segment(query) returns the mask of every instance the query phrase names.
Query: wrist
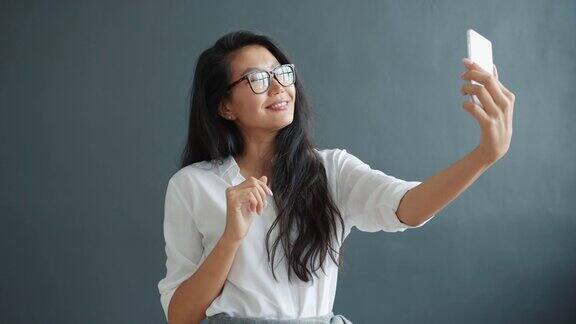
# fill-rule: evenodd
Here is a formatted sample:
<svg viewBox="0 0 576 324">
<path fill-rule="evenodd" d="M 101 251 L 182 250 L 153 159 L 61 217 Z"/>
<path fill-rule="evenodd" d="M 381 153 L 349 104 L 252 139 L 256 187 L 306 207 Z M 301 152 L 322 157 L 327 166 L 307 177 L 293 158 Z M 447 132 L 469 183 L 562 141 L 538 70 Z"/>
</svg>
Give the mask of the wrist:
<svg viewBox="0 0 576 324">
<path fill-rule="evenodd" d="M 483 166 L 485 167 L 489 167 L 497 161 L 497 159 L 493 158 L 489 155 L 479 146 L 478 146 L 471 153 L 475 160 Z"/>
<path fill-rule="evenodd" d="M 219 241 L 226 245 L 233 246 L 239 246 L 242 240 L 232 237 L 225 231 L 220 238 Z"/>
</svg>

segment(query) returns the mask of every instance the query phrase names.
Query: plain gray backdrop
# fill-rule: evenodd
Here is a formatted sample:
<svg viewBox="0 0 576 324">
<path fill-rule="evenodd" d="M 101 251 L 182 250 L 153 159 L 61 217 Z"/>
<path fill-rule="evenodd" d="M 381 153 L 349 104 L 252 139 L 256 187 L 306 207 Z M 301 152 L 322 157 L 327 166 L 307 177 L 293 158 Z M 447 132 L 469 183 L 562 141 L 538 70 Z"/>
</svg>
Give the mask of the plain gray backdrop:
<svg viewBox="0 0 576 324">
<path fill-rule="evenodd" d="M 265 33 L 276 39 L 296 65 L 314 108 L 316 145 L 320 148 L 344 148 L 374 168 L 402 179 L 423 181 L 469 153 L 479 143 L 480 129 L 474 118 L 462 108 L 460 73 L 466 70 L 460 60 L 466 56 L 466 30 L 471 27 L 491 40 L 501 81 L 516 94 L 513 138 L 509 152 L 424 227 L 396 233 L 365 233 L 354 229 L 345 243 L 344 267 L 341 271 L 334 310 L 359 323 L 531 323 L 576 321 L 575 183 L 576 169 L 574 84 L 576 80 L 576 1 L 402 1 L 2 1 L 0 9 L 0 168 L 1 186 L 0 323 L 164 323 L 157 283 L 166 274 L 162 227 L 164 196 L 168 179 L 178 168 L 178 159 L 185 141 L 188 114 L 187 99 L 197 56 L 223 34 L 240 28 Z"/>
</svg>

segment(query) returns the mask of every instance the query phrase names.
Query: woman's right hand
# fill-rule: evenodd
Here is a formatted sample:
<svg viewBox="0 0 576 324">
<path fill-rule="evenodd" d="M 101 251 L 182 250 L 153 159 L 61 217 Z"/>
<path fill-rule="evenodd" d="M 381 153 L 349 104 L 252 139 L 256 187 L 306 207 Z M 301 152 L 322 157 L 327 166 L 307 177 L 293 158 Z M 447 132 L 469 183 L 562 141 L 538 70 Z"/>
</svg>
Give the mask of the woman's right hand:
<svg viewBox="0 0 576 324">
<path fill-rule="evenodd" d="M 235 186 L 228 187 L 226 190 L 227 206 L 227 215 L 226 226 L 224 232 L 224 236 L 235 241 L 241 241 L 246 235 L 252 222 L 255 213 L 261 214 L 267 203 L 266 199 L 268 194 L 273 195 L 271 190 L 267 185 L 267 177 L 263 176 L 259 179 L 252 177 Z"/>
</svg>

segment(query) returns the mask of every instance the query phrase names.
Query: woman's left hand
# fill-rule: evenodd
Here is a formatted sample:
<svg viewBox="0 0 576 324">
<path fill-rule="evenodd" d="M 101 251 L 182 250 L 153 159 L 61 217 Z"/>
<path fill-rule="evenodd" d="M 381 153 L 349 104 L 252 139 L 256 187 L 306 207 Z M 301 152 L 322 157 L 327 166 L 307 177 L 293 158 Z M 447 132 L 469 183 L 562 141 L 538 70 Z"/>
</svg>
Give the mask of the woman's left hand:
<svg viewBox="0 0 576 324">
<path fill-rule="evenodd" d="M 482 104 L 482 108 L 471 101 L 464 101 L 463 108 L 471 114 L 477 121 L 482 129 L 481 141 L 477 149 L 481 151 L 489 163 L 493 163 L 502 157 L 509 149 L 512 133 L 513 110 L 515 99 L 515 94 L 510 91 L 499 81 L 496 66 L 493 67 L 494 71 L 490 73 L 483 69 L 476 63 L 464 59 L 463 63 L 468 70 L 459 77 L 464 80 L 473 80 L 481 84 L 465 83 L 460 90 L 462 95 L 470 94 L 476 96 Z"/>
</svg>

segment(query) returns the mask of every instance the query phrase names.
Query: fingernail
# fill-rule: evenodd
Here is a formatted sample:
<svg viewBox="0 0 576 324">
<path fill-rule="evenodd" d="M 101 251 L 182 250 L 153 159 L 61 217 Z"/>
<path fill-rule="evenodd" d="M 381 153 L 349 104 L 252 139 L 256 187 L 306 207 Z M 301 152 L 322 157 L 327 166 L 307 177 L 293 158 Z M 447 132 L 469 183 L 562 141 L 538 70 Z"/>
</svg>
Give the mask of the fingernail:
<svg viewBox="0 0 576 324">
<path fill-rule="evenodd" d="M 462 61 L 464 63 L 469 64 L 473 62 L 471 60 L 467 58 L 463 58 Z"/>
</svg>

